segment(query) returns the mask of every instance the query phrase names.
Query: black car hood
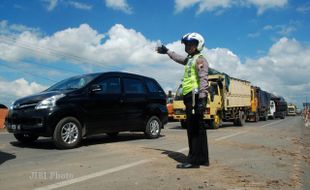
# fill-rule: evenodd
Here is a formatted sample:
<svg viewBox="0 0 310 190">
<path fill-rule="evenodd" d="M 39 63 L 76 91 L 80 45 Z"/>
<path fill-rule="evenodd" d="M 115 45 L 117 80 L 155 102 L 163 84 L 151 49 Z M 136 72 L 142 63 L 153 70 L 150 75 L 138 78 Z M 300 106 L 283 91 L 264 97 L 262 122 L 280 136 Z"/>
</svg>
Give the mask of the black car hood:
<svg viewBox="0 0 310 190">
<path fill-rule="evenodd" d="M 27 104 L 32 104 L 37 103 L 45 99 L 53 96 L 56 95 L 62 94 L 64 92 L 56 91 L 47 91 L 49 92 L 44 91 L 42 92 L 28 96 L 22 98 L 15 101 L 14 106 L 19 105 L 19 106 Z"/>
</svg>

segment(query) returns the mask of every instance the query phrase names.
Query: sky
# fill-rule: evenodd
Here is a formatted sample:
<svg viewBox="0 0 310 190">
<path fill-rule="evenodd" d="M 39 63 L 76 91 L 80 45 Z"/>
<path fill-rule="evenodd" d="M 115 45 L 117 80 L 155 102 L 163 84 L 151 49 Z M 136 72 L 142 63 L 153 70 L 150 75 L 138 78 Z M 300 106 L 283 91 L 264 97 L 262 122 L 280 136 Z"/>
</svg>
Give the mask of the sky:
<svg viewBox="0 0 310 190">
<path fill-rule="evenodd" d="M 183 66 L 176 63 L 169 59 L 167 55 L 160 55 L 155 52 L 155 47 L 160 44 L 165 44 L 169 49 L 185 56 L 184 46 L 180 41 L 183 35 L 192 32 L 200 33 L 205 39 L 205 47 L 202 52 L 208 61 L 210 67 L 226 73 L 231 76 L 250 81 L 254 85 L 274 94 L 285 98 L 288 103 L 294 103 L 301 108 L 303 102 L 310 99 L 310 1 L 301 0 L 167 0 L 38 0 L 0 0 L 0 103 L 8 106 L 16 99 L 42 91 L 59 81 L 72 76 L 88 73 L 96 72 L 119 71 L 140 74 L 155 78 L 166 91 L 170 90 L 174 91 L 181 80 L 184 70 Z"/>
</svg>

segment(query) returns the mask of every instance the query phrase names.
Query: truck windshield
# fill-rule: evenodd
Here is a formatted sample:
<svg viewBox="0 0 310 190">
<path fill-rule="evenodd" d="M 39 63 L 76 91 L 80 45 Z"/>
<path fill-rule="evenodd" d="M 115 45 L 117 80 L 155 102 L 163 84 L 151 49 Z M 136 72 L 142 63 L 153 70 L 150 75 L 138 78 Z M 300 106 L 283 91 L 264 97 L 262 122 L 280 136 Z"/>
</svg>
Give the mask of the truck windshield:
<svg viewBox="0 0 310 190">
<path fill-rule="evenodd" d="M 44 91 L 57 91 L 68 90 L 79 89 L 85 86 L 86 85 L 100 74 L 88 74 L 90 75 L 85 75 L 75 76 L 61 81 L 55 84 L 46 90 Z"/>
<path fill-rule="evenodd" d="M 180 85 L 176 91 L 175 98 L 175 100 L 182 100 L 183 98 L 182 89 L 182 85 Z"/>
</svg>

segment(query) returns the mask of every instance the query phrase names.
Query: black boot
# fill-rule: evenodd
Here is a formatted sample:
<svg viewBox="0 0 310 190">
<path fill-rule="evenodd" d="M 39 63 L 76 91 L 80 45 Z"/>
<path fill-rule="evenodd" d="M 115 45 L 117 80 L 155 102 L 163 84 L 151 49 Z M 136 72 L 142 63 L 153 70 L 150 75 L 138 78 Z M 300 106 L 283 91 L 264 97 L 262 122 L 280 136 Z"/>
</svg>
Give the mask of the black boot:
<svg viewBox="0 0 310 190">
<path fill-rule="evenodd" d="M 180 163 L 182 164 L 178 164 L 177 167 L 178 168 L 183 169 L 194 168 L 198 168 L 201 166 L 189 163 Z"/>
</svg>

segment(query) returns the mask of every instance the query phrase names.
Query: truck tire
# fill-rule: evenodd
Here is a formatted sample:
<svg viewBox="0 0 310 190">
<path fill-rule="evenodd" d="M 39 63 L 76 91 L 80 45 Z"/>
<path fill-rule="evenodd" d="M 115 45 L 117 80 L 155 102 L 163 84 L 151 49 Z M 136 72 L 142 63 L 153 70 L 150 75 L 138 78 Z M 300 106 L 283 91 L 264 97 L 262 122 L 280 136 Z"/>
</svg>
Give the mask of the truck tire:
<svg viewBox="0 0 310 190">
<path fill-rule="evenodd" d="M 217 129 L 222 126 L 222 124 L 220 116 L 218 115 L 219 114 L 215 115 L 213 120 L 210 121 L 210 127 L 213 129 Z"/>
<path fill-rule="evenodd" d="M 258 113 L 256 111 L 254 121 L 257 122 L 258 122 L 260 118 Z"/>
<path fill-rule="evenodd" d="M 157 138 L 161 135 L 160 134 L 162 126 L 162 122 L 160 120 L 157 116 L 152 116 L 152 118 L 151 116 L 146 124 L 145 131 L 146 132 L 144 132 L 147 138 L 152 139 Z"/>
<path fill-rule="evenodd" d="M 267 121 L 268 119 L 268 113 L 265 113 L 262 119 L 263 121 Z"/>
<path fill-rule="evenodd" d="M 183 129 L 187 129 L 187 126 L 186 121 L 180 121 L 181 125 L 182 130 Z"/>
<path fill-rule="evenodd" d="M 82 128 L 80 123 L 76 118 L 72 117 L 65 117 L 59 121 L 55 128 L 53 136 L 53 141 L 57 148 L 62 149 L 69 149 L 77 147 L 81 141 L 82 137 Z"/>
<path fill-rule="evenodd" d="M 245 124 L 246 119 L 246 115 L 245 115 L 244 111 L 239 111 L 238 118 L 235 119 L 234 124 L 235 125 L 240 126 L 244 126 Z"/>
<path fill-rule="evenodd" d="M 20 143 L 25 144 L 30 144 L 34 142 L 38 139 L 38 136 L 37 135 L 27 134 L 18 134 L 14 133 L 14 136 Z"/>
<path fill-rule="evenodd" d="M 280 116 L 280 119 L 285 119 L 285 113 L 283 111 Z"/>
</svg>

